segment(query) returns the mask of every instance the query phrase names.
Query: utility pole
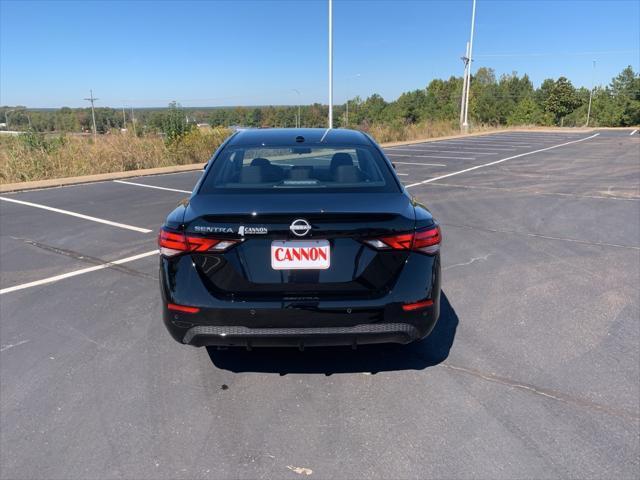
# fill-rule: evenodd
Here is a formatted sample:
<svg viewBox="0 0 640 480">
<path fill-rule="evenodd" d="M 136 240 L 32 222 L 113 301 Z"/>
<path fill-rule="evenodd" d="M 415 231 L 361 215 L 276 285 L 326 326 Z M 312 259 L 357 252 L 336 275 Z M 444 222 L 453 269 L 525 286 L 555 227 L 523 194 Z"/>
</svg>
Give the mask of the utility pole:
<svg viewBox="0 0 640 480">
<path fill-rule="evenodd" d="M 294 88 L 294 89 L 291 90 L 298 94 L 298 111 L 296 123 L 296 128 L 300 128 L 301 126 L 301 113 L 300 96 L 300 92 L 299 90 Z"/>
<path fill-rule="evenodd" d="M 329 16 L 328 21 L 329 35 L 329 50 L 328 54 L 329 58 L 329 101 L 328 124 L 328 128 L 331 129 L 333 128 L 333 29 L 332 18 L 333 8 L 332 10 L 333 0 L 328 0 L 329 5 Z"/>
<path fill-rule="evenodd" d="M 125 108 L 123 105 L 122 109 L 123 119 L 123 128 L 126 129 L 126 121 Z"/>
<path fill-rule="evenodd" d="M 587 118 L 585 126 L 587 127 L 589 126 L 590 116 L 592 101 L 593 91 L 595 86 L 594 83 L 594 76 L 595 72 L 596 62 L 597 61 L 593 60 L 592 80 L 591 84 L 592 82 L 590 93 L 588 107 Z"/>
<path fill-rule="evenodd" d="M 131 117 L 132 125 L 134 136 L 136 135 L 136 127 L 134 113 L 133 107 L 131 105 L 130 109 L 131 113 Z"/>
<path fill-rule="evenodd" d="M 463 127 L 465 108 L 466 104 L 467 86 L 467 71 L 469 64 L 469 42 L 467 42 L 466 47 L 466 54 L 462 58 L 464 65 L 463 81 L 461 102 L 460 113 L 460 117 L 459 124 L 461 132 L 463 131 Z"/>
<path fill-rule="evenodd" d="M 470 87 L 470 72 L 472 64 L 472 55 L 473 43 L 475 20 L 476 4 L 476 0 L 473 0 L 472 10 L 471 29 L 469 45 L 468 59 L 467 78 L 467 82 L 465 104 L 465 108 L 463 126 L 464 132 L 468 133 L 469 128 L 468 123 L 468 110 Z"/>
<path fill-rule="evenodd" d="M 347 86 L 347 90 L 346 111 L 346 117 L 345 119 L 346 127 L 349 128 L 349 102 L 350 102 L 349 98 L 351 91 L 350 87 L 351 85 L 351 80 L 361 77 L 361 76 L 360 72 L 356 74 L 351 76 L 347 78 L 348 81 Z"/>
<path fill-rule="evenodd" d="M 90 101 L 91 105 L 92 115 L 93 126 L 94 140 L 96 139 L 97 135 L 97 133 L 95 115 L 94 102 L 99 99 L 94 97 L 93 96 L 92 90 L 90 90 L 90 96 L 89 98 L 85 98 L 85 100 Z"/>
<path fill-rule="evenodd" d="M 5 116 L 5 121 L 7 132 L 9 129 L 9 118 L 8 114 L 13 112 L 17 110 L 15 109 L 11 109 L 9 110 L 5 110 L 4 114 Z"/>
<path fill-rule="evenodd" d="M 346 128 L 349 128 L 349 100 L 347 97 L 346 104 Z"/>
</svg>

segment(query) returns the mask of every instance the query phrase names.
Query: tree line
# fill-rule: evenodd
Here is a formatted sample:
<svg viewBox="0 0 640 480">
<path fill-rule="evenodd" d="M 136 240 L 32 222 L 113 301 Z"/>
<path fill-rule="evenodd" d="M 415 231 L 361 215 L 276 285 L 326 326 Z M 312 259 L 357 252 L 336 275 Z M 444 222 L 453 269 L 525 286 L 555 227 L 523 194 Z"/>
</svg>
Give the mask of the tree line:
<svg viewBox="0 0 640 480">
<path fill-rule="evenodd" d="M 520 76 L 515 72 L 497 78 L 493 69 L 482 67 L 471 77 L 469 114 L 472 125 L 514 125 L 585 126 L 591 97 L 590 126 L 616 127 L 640 125 L 640 75 L 629 66 L 611 80 L 609 85 L 595 87 L 592 91 L 584 87 L 576 88 L 567 78 L 547 79 L 536 89 L 527 74 Z M 179 134 L 198 124 L 206 123 L 214 127 L 291 127 L 297 124 L 298 106 L 221 107 L 217 108 L 182 108 L 174 102 L 167 108 L 150 108 L 126 110 L 105 107 L 95 108 L 96 126 L 99 133 L 125 128 L 133 130 L 139 135 L 150 133 Z M 434 79 L 425 88 L 403 93 L 397 100 L 388 102 L 376 93 L 365 99 L 356 97 L 341 105 L 333 106 L 336 127 L 365 128 L 378 124 L 399 126 L 432 121 L 457 121 L 459 117 L 462 86 L 462 77 L 453 76 L 446 80 Z M 42 132 L 90 132 L 92 128 L 91 108 L 30 109 L 22 106 L 12 107 L 0 107 L 0 122 L 8 123 L 8 129 Z M 307 127 L 325 127 L 328 110 L 327 105 L 316 103 L 300 107 L 300 125 Z"/>
</svg>

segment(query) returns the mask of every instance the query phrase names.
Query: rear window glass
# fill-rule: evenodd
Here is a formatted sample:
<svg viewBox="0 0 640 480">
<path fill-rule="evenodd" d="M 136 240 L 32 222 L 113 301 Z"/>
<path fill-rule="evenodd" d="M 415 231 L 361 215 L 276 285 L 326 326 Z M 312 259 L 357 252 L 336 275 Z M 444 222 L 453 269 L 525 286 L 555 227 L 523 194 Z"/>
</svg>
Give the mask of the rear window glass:
<svg viewBox="0 0 640 480">
<path fill-rule="evenodd" d="M 312 192 L 327 192 L 368 191 L 397 192 L 399 188 L 393 177 L 385 160 L 376 149 L 363 146 L 345 147 L 311 146 L 284 146 L 280 147 L 228 147 L 219 154 L 204 180 L 199 193 L 268 192 L 294 192 L 298 193 L 302 190 Z"/>
</svg>

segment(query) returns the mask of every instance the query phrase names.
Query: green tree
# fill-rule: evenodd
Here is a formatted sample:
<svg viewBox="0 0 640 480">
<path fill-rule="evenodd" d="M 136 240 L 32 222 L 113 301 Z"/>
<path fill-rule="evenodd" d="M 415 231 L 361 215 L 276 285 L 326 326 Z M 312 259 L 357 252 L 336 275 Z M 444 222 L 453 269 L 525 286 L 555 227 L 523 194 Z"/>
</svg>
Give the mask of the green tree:
<svg viewBox="0 0 640 480">
<path fill-rule="evenodd" d="M 459 117 L 462 85 L 463 81 L 462 77 L 452 77 L 447 80 L 435 79 L 430 82 L 426 89 L 424 111 L 423 118 L 429 120 L 454 120 Z"/>
<path fill-rule="evenodd" d="M 640 75 L 635 74 L 631 66 L 628 66 L 617 76 L 611 81 L 610 90 L 619 116 L 617 123 L 622 126 L 640 125 Z"/>
<path fill-rule="evenodd" d="M 507 119 L 507 124 L 511 126 L 516 125 L 529 125 L 544 124 L 544 116 L 542 111 L 532 97 L 525 97 L 518 103 Z"/>
<path fill-rule="evenodd" d="M 166 136 L 166 140 L 168 143 L 172 143 L 178 140 L 188 132 L 193 125 L 188 124 L 186 118 L 186 114 L 178 103 L 174 102 L 169 103 L 169 108 L 164 114 L 162 120 L 162 131 Z"/>
<path fill-rule="evenodd" d="M 575 89 L 569 80 L 565 77 L 560 77 L 551 88 L 547 97 L 544 103 L 544 107 L 545 111 L 553 115 L 556 124 L 560 124 L 562 118 L 574 111 L 580 104 L 579 98 L 577 97 Z"/>
</svg>

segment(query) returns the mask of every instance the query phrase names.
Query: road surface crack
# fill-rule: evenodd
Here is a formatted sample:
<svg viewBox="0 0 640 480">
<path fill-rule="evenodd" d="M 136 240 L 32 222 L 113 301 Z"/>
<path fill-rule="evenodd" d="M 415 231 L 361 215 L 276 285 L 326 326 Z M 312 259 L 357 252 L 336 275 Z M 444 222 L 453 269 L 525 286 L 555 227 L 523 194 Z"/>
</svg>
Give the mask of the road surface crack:
<svg viewBox="0 0 640 480">
<path fill-rule="evenodd" d="M 604 242 L 593 242 L 584 240 L 540 234 L 536 233 L 515 231 L 516 230 L 498 229 L 470 225 L 446 223 L 440 223 L 444 226 L 461 228 L 471 230 L 476 230 L 494 233 L 501 233 L 512 234 L 544 239 L 562 241 L 594 246 L 621 248 L 633 250 L 640 250 L 640 246 L 619 244 L 615 244 Z"/>
<path fill-rule="evenodd" d="M 99 265 L 108 264 L 110 268 L 126 274 L 145 279 L 157 280 L 156 277 L 147 273 L 136 270 L 132 268 L 116 264 L 97 257 L 94 257 L 71 250 L 49 245 L 29 239 L 11 236 L 12 239 L 21 241 L 37 248 L 50 252 L 65 256 L 93 265 Z"/>
<path fill-rule="evenodd" d="M 474 369 L 458 366 L 443 361 L 440 366 L 452 371 L 469 375 L 491 382 L 503 385 L 520 390 L 575 406 L 587 408 L 619 417 L 628 418 L 635 420 L 640 420 L 640 415 L 636 412 L 622 408 L 616 408 L 605 405 L 550 389 L 540 387 L 493 374 L 484 372 Z"/>
</svg>

